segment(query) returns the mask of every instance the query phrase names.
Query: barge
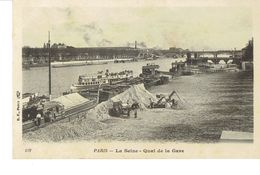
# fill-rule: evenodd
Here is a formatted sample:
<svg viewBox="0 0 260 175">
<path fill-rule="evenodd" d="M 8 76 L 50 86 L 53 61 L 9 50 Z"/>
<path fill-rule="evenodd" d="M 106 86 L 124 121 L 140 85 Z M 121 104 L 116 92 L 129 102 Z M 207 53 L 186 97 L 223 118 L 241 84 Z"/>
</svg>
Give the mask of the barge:
<svg viewBox="0 0 260 175">
<path fill-rule="evenodd" d="M 141 78 L 143 78 L 144 87 L 149 88 L 152 86 L 160 85 L 165 84 L 167 84 L 169 82 L 169 78 L 168 76 L 164 76 L 156 69 L 159 69 L 160 66 L 158 65 L 152 64 L 148 64 L 142 67 L 142 73 L 140 75 Z"/>
<path fill-rule="evenodd" d="M 83 97 L 77 93 L 73 93 L 67 95 L 61 96 L 50 101 L 43 100 L 35 101 L 29 101 L 30 105 L 24 104 L 23 109 L 22 115 L 23 117 L 22 128 L 23 132 L 26 132 L 35 130 L 46 126 L 52 123 L 62 120 L 66 119 L 70 120 L 74 118 L 79 116 L 79 114 L 85 115 L 86 112 L 90 109 L 94 108 L 98 103 L 98 102 L 97 98 L 89 99 Z"/>
</svg>

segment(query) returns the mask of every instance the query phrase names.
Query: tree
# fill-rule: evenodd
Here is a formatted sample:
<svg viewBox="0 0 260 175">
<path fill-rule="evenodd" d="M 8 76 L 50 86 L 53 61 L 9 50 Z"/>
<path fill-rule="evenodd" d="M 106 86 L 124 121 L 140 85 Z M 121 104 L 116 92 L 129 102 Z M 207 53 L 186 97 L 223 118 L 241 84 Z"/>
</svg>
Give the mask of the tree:
<svg viewBox="0 0 260 175">
<path fill-rule="evenodd" d="M 245 48 L 245 51 L 243 56 L 243 60 L 246 61 L 253 61 L 253 40 L 254 39 L 250 40 Z"/>
</svg>

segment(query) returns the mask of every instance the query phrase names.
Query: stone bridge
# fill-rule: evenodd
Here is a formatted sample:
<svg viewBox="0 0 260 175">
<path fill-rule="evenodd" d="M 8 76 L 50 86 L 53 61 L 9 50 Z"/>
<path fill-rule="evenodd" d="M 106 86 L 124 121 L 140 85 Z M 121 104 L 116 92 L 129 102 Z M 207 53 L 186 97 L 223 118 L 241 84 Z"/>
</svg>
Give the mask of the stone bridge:
<svg viewBox="0 0 260 175">
<path fill-rule="evenodd" d="M 191 64 L 196 64 L 200 62 L 208 62 L 208 60 L 210 60 L 214 63 L 217 64 L 222 60 L 226 63 L 231 60 L 234 63 L 238 63 L 241 61 L 242 55 L 242 51 L 240 50 L 220 50 L 216 51 L 190 51 L 186 53 L 187 55 L 187 62 Z"/>
</svg>

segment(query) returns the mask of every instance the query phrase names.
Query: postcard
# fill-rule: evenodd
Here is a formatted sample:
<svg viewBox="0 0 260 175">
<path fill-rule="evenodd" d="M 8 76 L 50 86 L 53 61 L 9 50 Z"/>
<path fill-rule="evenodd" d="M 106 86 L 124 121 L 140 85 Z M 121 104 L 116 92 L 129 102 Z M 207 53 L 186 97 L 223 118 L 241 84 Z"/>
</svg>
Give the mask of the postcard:
<svg viewBox="0 0 260 175">
<path fill-rule="evenodd" d="M 107 1 L 101 0 L 50 1 L 42 0 L 14 0 L 13 6 L 13 157 L 19 159 L 97 159 L 133 158 L 137 159 L 222 158 L 260 158 L 259 101 L 258 55 L 259 25 L 257 15 L 259 15 L 259 2 L 235 0 L 225 1 L 188 0 L 184 1 L 124 0 L 126 1 L 112 0 Z"/>
</svg>

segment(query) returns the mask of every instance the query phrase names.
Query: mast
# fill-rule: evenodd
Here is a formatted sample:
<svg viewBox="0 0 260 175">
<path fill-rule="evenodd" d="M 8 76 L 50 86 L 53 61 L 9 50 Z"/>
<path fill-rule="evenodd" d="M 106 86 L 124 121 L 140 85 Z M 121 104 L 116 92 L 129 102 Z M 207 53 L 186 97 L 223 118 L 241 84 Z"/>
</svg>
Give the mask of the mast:
<svg viewBox="0 0 260 175">
<path fill-rule="evenodd" d="M 51 102 L 51 50 L 50 52 L 51 48 L 50 33 L 50 31 L 48 31 L 48 54 L 49 68 L 49 99 Z"/>
</svg>

